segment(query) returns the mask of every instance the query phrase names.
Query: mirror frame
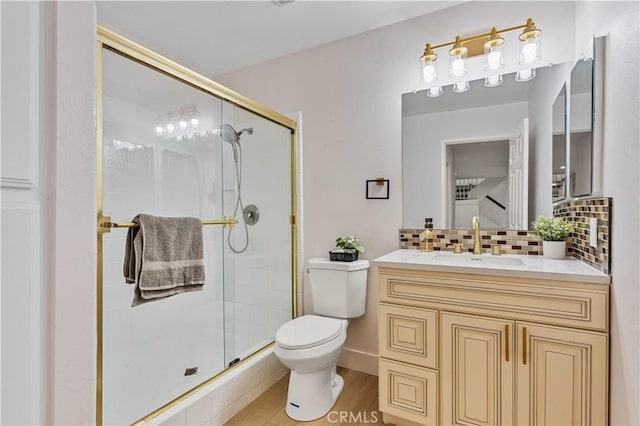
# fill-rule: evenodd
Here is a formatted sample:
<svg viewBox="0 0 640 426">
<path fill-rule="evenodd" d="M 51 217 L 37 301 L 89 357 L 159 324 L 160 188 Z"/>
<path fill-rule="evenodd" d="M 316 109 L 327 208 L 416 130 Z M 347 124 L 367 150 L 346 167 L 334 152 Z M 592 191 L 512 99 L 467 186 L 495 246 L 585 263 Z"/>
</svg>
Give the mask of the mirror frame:
<svg viewBox="0 0 640 426">
<path fill-rule="evenodd" d="M 580 56 L 575 62 L 572 71 L 577 63 L 590 51 L 593 57 L 592 72 L 592 94 L 591 117 L 592 136 L 591 151 L 591 188 L 590 192 L 583 194 L 573 194 L 569 184 L 567 190 L 567 194 L 564 200 L 552 200 L 552 204 L 573 199 L 602 196 L 602 164 L 603 142 L 602 134 L 603 130 L 603 111 L 604 107 L 603 98 L 604 93 L 603 86 L 604 64 L 606 36 L 597 37 L 593 36 Z M 568 134 L 565 150 L 567 156 L 566 161 L 566 170 L 571 170 L 571 149 L 570 126 L 571 102 L 570 93 L 566 95 L 566 113 L 569 118 L 569 123 L 566 130 Z"/>
<path fill-rule="evenodd" d="M 569 90 L 567 94 L 569 101 L 567 134 L 565 141 L 566 145 L 568 180 L 567 190 L 570 198 L 577 198 L 589 196 L 593 193 L 594 135 L 594 90 L 595 48 L 594 41 L 592 38 L 572 67 L 569 82 Z M 579 117 L 583 117 L 587 114 L 581 112 L 578 117 L 578 108 L 573 108 L 575 97 L 578 93 L 574 91 L 580 76 L 587 72 L 588 69 L 590 73 L 590 94 L 589 98 L 590 104 L 588 110 L 584 111 L 589 115 L 585 121 L 588 122 L 588 130 L 578 132 L 573 130 L 574 126 L 574 121 Z M 589 132 L 588 139 L 589 158 L 588 177 L 575 171 L 585 167 L 577 167 L 578 163 L 574 161 L 572 153 L 575 153 L 574 146 L 574 135 L 577 133 L 584 133 Z M 576 186 L 585 187 L 583 191 L 577 191 L 574 193 Z M 587 65 L 588 68 L 581 69 L 583 65 Z M 580 181 L 579 185 L 574 183 Z"/>
</svg>

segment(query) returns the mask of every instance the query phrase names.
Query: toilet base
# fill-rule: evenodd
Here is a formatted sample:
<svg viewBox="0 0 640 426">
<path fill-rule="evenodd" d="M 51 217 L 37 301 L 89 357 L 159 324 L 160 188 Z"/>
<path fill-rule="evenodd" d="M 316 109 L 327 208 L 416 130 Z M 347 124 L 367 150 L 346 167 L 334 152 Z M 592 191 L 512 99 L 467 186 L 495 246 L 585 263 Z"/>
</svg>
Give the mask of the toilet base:
<svg viewBox="0 0 640 426">
<path fill-rule="evenodd" d="M 336 373 L 336 367 L 332 366 L 313 373 L 303 374 L 291 371 L 288 389 L 288 395 L 285 412 L 291 418 L 298 421 L 310 421 L 318 419 L 326 415 L 330 410 L 341 393 L 344 387 L 344 379 Z"/>
</svg>

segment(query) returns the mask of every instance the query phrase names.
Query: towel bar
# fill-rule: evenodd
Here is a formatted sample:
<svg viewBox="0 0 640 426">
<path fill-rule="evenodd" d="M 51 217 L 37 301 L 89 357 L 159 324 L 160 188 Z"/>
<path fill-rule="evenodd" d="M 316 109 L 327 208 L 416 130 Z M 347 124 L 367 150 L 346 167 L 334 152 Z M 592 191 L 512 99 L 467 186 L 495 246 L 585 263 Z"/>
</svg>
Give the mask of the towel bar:
<svg viewBox="0 0 640 426">
<path fill-rule="evenodd" d="M 138 227 L 139 224 L 131 222 L 125 222 L 119 223 L 111 222 L 111 218 L 108 216 L 103 216 L 102 220 L 99 223 L 99 230 L 104 233 L 109 233 L 111 228 L 129 228 Z M 219 225 L 233 227 L 238 223 L 237 219 L 233 216 L 228 216 L 230 217 L 223 216 L 221 220 L 212 220 L 202 221 L 202 225 Z"/>
</svg>

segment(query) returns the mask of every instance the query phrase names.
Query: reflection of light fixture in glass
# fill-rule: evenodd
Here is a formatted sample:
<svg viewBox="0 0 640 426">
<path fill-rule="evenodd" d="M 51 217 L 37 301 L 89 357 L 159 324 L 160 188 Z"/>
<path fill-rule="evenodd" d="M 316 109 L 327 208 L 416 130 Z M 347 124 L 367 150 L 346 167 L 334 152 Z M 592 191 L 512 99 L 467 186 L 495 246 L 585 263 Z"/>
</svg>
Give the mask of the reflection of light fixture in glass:
<svg viewBox="0 0 640 426">
<path fill-rule="evenodd" d="M 166 114 L 165 119 L 160 116 L 155 127 L 155 132 L 158 137 L 170 135 L 174 136 L 177 132 L 182 134 L 175 136 L 185 136 L 185 133 L 191 132 L 199 126 L 198 109 L 194 106 L 188 106 L 186 107 L 182 107 L 176 111 L 171 111 Z"/>
<path fill-rule="evenodd" d="M 520 70 L 516 73 L 515 80 L 515 81 L 520 82 L 524 82 L 529 81 L 535 78 L 536 74 L 535 68 L 530 68 L 532 69 L 526 69 Z"/>
<path fill-rule="evenodd" d="M 442 95 L 443 91 L 441 86 L 437 86 L 435 87 L 434 87 L 427 89 L 426 94 L 426 96 L 431 97 L 437 97 L 441 95 Z"/>
<path fill-rule="evenodd" d="M 423 82 L 429 83 L 437 80 L 437 71 L 436 67 L 437 63 L 437 55 L 433 51 L 430 44 L 427 44 L 425 48 L 423 56 L 421 58 L 421 69 L 422 67 L 421 78 Z"/>
<path fill-rule="evenodd" d="M 485 67 L 485 71 L 495 71 L 504 67 L 503 48 L 504 39 L 497 34 L 497 29 L 493 27 L 488 41 L 484 43 Z"/>
<path fill-rule="evenodd" d="M 457 82 L 453 84 L 453 92 L 458 93 L 462 93 L 467 91 L 471 88 L 468 81 L 460 81 L 462 82 Z"/>
<path fill-rule="evenodd" d="M 467 64 L 467 59 L 468 49 L 462 45 L 460 37 L 456 35 L 456 40 L 454 46 L 450 49 L 449 53 L 450 59 L 450 76 L 454 78 L 462 77 L 468 73 Z"/>
<path fill-rule="evenodd" d="M 540 60 L 541 56 L 540 40 L 542 31 L 537 29 L 532 19 L 529 17 L 525 28 L 519 37 L 521 44 L 521 54 L 519 63 L 522 65 L 529 65 Z"/>
<path fill-rule="evenodd" d="M 501 74 L 497 74 L 495 75 L 491 75 L 486 77 L 485 79 L 484 86 L 487 87 L 496 87 L 502 84 L 503 82 L 503 78 Z"/>
</svg>

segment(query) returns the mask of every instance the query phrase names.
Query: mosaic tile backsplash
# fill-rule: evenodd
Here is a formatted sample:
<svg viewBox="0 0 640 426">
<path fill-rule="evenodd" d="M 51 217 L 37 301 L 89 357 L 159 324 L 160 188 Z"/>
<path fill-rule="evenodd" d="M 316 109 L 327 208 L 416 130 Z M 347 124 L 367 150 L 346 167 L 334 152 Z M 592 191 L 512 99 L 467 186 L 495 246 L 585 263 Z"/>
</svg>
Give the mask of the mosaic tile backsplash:
<svg viewBox="0 0 640 426">
<path fill-rule="evenodd" d="M 493 245 L 499 245 L 501 254 L 542 255 L 542 243 L 539 239 L 529 236 L 527 231 L 480 230 L 481 246 L 483 253 L 491 253 Z M 473 231 L 469 229 L 434 229 L 433 251 L 454 251 L 454 244 L 461 244 L 461 248 L 463 252 L 473 252 Z M 400 229 L 400 249 L 420 250 L 420 234 L 425 229 Z"/>
<path fill-rule="evenodd" d="M 553 217 L 562 217 L 573 224 L 574 232 L 567 242 L 567 250 L 568 254 L 590 265 L 604 273 L 611 274 L 610 261 L 611 216 L 613 202 L 611 198 L 603 197 L 573 200 L 557 204 L 553 208 Z M 481 230 L 480 234 L 482 242 L 481 246 L 483 253 L 491 253 L 493 245 L 499 245 L 501 254 L 542 255 L 542 242 L 536 236 L 529 236 L 528 231 Z M 433 251 L 453 251 L 456 244 L 461 244 L 462 252 L 473 252 L 473 231 L 469 229 L 434 229 Z M 405 229 L 399 229 L 400 243 L 400 249 L 420 250 L 420 235 L 425 229 Z M 597 247 L 590 247 L 589 240 L 589 218 L 598 218 L 598 228 Z"/>
<path fill-rule="evenodd" d="M 569 254 L 578 259 L 585 262 L 604 273 L 611 274 L 610 259 L 611 217 L 613 202 L 612 198 L 603 197 L 573 200 L 555 205 L 553 211 L 553 217 L 562 217 L 573 224 L 574 232 L 569 240 L 567 245 Z M 590 247 L 589 240 L 589 218 L 598 218 L 598 230 L 597 247 Z"/>
</svg>

